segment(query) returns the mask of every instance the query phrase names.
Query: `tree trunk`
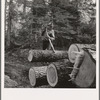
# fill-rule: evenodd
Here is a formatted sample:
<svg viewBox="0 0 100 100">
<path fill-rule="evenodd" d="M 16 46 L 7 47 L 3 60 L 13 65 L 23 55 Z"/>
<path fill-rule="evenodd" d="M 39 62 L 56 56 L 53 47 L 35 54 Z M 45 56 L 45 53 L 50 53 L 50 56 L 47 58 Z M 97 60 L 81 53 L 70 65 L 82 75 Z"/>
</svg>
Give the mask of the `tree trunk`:
<svg viewBox="0 0 100 100">
<path fill-rule="evenodd" d="M 68 54 L 68 55 L 70 62 L 75 63 L 75 60 L 77 53 L 74 52 L 79 52 L 83 49 L 85 49 L 89 50 L 89 52 L 96 61 L 96 45 L 94 44 L 73 44 L 69 47 Z"/>
<path fill-rule="evenodd" d="M 96 65 L 95 61 L 92 57 L 88 51 L 85 51 L 85 52 L 84 56 L 85 54 L 82 64 L 80 66 L 79 72 L 78 73 L 74 81 L 73 81 L 77 86 L 82 87 L 92 87 L 93 84 L 95 88 L 95 83 L 96 85 L 95 81 L 96 82 L 95 78 L 96 80 Z"/>
<path fill-rule="evenodd" d="M 29 73 L 29 78 L 31 86 L 41 85 L 46 84 L 47 84 L 46 75 L 47 66 L 42 66 L 40 67 L 34 67 L 30 68 Z"/>
<path fill-rule="evenodd" d="M 24 5 L 23 10 L 24 16 L 26 13 L 26 0 L 24 0 Z"/>
<path fill-rule="evenodd" d="M 10 11 L 11 13 L 11 8 L 12 0 L 10 0 L 9 3 L 9 10 L 8 15 L 9 13 L 8 18 L 9 16 L 8 20 L 8 24 L 7 37 L 7 43 L 6 41 L 7 45 L 8 49 L 10 46 L 10 40 L 11 28 L 11 16 Z"/>
<path fill-rule="evenodd" d="M 47 69 L 47 80 L 50 86 L 54 87 L 61 86 L 61 85 L 64 86 L 69 87 L 67 86 L 68 84 L 68 80 L 70 79 L 69 75 L 71 72 L 73 68 L 71 63 L 67 60 L 66 64 L 65 62 L 56 62 L 49 65 Z"/>
<path fill-rule="evenodd" d="M 30 50 L 29 53 L 28 60 L 29 62 L 38 61 L 36 62 L 42 61 L 40 62 L 44 61 L 42 62 L 48 62 L 46 61 L 51 62 L 56 61 L 61 59 L 65 59 L 68 58 L 68 54 L 67 51 L 56 51 L 54 54 L 53 51 L 47 50 Z"/>
</svg>

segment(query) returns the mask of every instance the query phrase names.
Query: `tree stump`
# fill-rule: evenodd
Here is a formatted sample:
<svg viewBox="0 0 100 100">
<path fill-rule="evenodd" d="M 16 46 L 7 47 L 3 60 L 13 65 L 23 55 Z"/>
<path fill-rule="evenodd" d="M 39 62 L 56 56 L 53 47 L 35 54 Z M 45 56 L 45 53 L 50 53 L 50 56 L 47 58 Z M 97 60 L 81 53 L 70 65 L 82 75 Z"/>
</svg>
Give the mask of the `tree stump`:
<svg viewBox="0 0 100 100">
<path fill-rule="evenodd" d="M 46 84 L 47 84 L 46 75 L 47 66 L 43 66 L 39 67 L 33 67 L 29 69 L 29 79 L 31 86 L 41 85 Z"/>
</svg>

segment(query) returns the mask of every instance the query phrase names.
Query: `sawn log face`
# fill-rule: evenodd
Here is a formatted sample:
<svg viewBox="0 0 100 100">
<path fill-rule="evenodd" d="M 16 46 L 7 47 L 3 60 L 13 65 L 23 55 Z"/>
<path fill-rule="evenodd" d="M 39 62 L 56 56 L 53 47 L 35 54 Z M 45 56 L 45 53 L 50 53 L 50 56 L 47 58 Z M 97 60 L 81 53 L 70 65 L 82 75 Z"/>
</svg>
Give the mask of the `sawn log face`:
<svg viewBox="0 0 100 100">
<path fill-rule="evenodd" d="M 72 65 L 68 60 L 65 64 L 65 62 L 56 62 L 49 65 L 47 69 L 47 79 L 50 86 L 55 87 L 59 86 L 64 85 L 67 87 L 68 81 L 70 79 L 69 74 L 71 73 L 73 65 L 72 67 Z"/>
<path fill-rule="evenodd" d="M 85 51 L 85 56 L 79 70 L 79 74 L 78 72 L 76 79 L 73 81 L 77 86 L 82 87 L 91 87 L 91 85 L 95 84 L 96 79 L 95 81 L 96 75 L 96 64 L 94 60 L 90 54 L 88 53 L 90 52 Z"/>
<path fill-rule="evenodd" d="M 47 84 L 46 75 L 47 66 L 42 66 L 40 67 L 34 67 L 30 68 L 29 73 L 29 78 L 31 86 L 36 86 L 40 85 Z"/>
</svg>

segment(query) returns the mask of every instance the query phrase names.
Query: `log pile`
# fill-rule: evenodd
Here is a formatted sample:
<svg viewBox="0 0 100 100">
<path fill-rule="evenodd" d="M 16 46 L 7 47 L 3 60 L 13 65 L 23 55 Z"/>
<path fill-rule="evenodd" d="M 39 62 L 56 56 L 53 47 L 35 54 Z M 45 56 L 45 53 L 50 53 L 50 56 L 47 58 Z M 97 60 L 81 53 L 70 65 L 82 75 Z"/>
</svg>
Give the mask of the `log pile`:
<svg viewBox="0 0 100 100">
<path fill-rule="evenodd" d="M 56 62 L 54 62 L 45 67 L 45 66 L 42 68 L 47 68 L 46 72 L 45 70 L 44 73 L 46 74 L 44 74 L 47 79 L 48 84 L 52 87 L 58 87 L 56 86 L 60 87 L 58 86 L 63 85 L 62 83 L 66 84 L 67 86 L 68 80 L 70 80 L 69 74 L 73 71 L 74 64 L 67 59 L 62 59 L 64 60 L 60 60 Z M 96 75 L 96 65 L 95 61 L 92 56 L 89 52 L 90 51 L 84 50 L 83 49 L 84 53 L 84 58 L 81 60 L 79 59 L 78 63 L 74 63 L 77 64 L 75 65 L 80 64 L 79 66 L 79 70 L 75 79 L 73 81 L 72 79 L 72 84 L 73 83 L 79 87 L 92 87 L 90 86 L 94 83 Z M 39 73 L 40 75 L 41 76 L 42 76 L 41 73 L 41 71 L 38 71 L 41 70 L 41 67 L 36 68 L 38 69 L 37 73 L 36 72 L 35 70 L 37 69 L 34 69 L 35 67 L 34 67 L 29 70 L 29 74 L 30 76 L 31 74 L 31 79 L 29 75 L 30 82 L 31 85 L 34 86 L 36 85 L 36 80 L 40 79 L 39 78 L 41 79 L 42 77 L 37 77 L 35 75 L 35 80 L 34 82 L 34 78 L 32 80 L 32 77 L 34 77 L 34 75 L 33 73 L 37 74 L 37 75 L 38 76 Z M 82 63 L 79 62 L 82 61 Z M 47 80 L 45 78 L 43 79 Z M 34 84 L 31 83 L 33 82 Z M 43 69 L 42 72 L 43 73 Z M 38 84 L 38 81 L 37 82 Z"/>
<path fill-rule="evenodd" d="M 97 84 L 95 83 L 96 75 L 96 52 L 95 45 L 90 45 L 76 44 L 72 44 L 69 48 L 68 52 L 66 51 L 57 51 L 54 53 L 50 50 L 21 50 L 18 55 L 22 58 L 26 58 L 29 63 L 38 62 L 49 62 L 48 65 L 40 66 L 32 66 L 26 67 L 18 65 L 9 65 L 9 67 L 13 66 L 17 66 L 19 69 L 17 72 L 18 73 L 13 73 L 16 68 L 17 67 L 12 67 L 12 69 L 10 68 L 6 68 L 6 74 L 9 75 L 9 73 L 12 73 L 12 76 L 18 77 L 20 81 L 21 80 L 23 80 L 19 78 L 24 76 L 26 76 L 25 77 L 32 87 L 35 87 L 39 85 L 46 84 L 48 83 L 51 87 L 58 87 L 62 85 L 63 87 L 63 83 L 67 88 L 68 83 L 71 84 L 71 83 L 74 84 L 79 87 L 85 87 L 83 88 L 90 87 L 94 84 Z M 79 66 L 78 67 L 77 75 L 76 73 L 75 79 L 73 79 L 71 80 L 70 74 L 74 71 L 75 67 L 77 69 L 75 66 Z M 79 56 L 80 58 L 77 56 L 81 54 L 81 51 L 83 51 L 82 59 L 79 59 L 82 57 L 80 56 Z M 22 69 L 20 70 L 20 67 L 24 69 Z"/>
</svg>

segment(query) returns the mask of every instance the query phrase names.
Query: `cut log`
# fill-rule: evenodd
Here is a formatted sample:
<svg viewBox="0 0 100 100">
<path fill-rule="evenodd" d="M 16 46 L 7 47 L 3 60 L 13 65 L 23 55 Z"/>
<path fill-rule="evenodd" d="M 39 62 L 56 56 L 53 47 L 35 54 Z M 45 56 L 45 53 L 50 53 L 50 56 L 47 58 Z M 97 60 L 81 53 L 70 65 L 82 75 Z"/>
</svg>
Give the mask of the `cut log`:
<svg viewBox="0 0 100 100">
<path fill-rule="evenodd" d="M 86 52 L 85 50 L 84 54 L 84 58 L 82 64 L 80 66 L 79 72 L 78 73 L 74 81 L 73 81 L 77 86 L 82 87 L 91 87 L 91 85 L 93 85 L 96 81 L 95 82 L 96 76 L 96 65 L 95 61 L 87 50 Z"/>
<path fill-rule="evenodd" d="M 62 62 L 57 62 L 50 64 L 47 68 L 47 80 L 50 86 L 55 87 L 62 84 L 64 84 L 62 85 L 66 84 L 66 86 L 68 81 L 66 80 L 69 80 L 69 75 L 71 72 L 72 71 L 72 67 L 70 66 L 72 66 L 70 62 L 68 60 L 66 63 Z"/>
<path fill-rule="evenodd" d="M 88 49 L 93 58 L 96 60 L 96 45 L 94 44 L 72 44 L 69 48 L 68 53 L 68 57 L 70 61 L 70 62 L 75 63 L 75 59 L 77 54 L 78 51 L 79 53 L 81 49 Z M 76 53 L 75 54 L 75 52 L 76 52 Z"/>
<path fill-rule="evenodd" d="M 41 85 L 42 84 L 47 84 L 46 75 L 47 66 L 43 66 L 41 67 L 34 67 L 30 68 L 29 73 L 29 78 L 31 86 Z"/>
<path fill-rule="evenodd" d="M 47 50 L 30 50 L 29 52 L 28 61 L 30 62 L 34 62 L 32 61 L 36 62 L 34 61 L 40 62 L 44 61 L 42 62 L 52 62 L 56 61 L 60 59 L 63 59 L 68 58 L 68 52 L 66 51 L 56 51 L 54 54 L 53 51 Z"/>
</svg>

